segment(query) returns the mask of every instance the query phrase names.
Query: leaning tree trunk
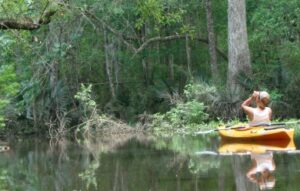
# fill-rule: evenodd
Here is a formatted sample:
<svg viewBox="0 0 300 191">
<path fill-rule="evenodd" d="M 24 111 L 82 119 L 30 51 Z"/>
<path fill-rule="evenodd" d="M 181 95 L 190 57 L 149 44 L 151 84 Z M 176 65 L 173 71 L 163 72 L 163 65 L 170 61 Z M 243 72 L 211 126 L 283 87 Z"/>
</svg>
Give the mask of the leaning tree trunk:
<svg viewBox="0 0 300 191">
<path fill-rule="evenodd" d="M 207 23 L 208 41 L 209 50 L 210 60 L 211 70 L 213 82 L 217 83 L 217 82 L 221 81 L 219 79 L 220 77 L 217 62 L 216 43 L 214 31 L 214 27 L 212 13 L 211 4 L 211 0 L 206 0 L 205 3 L 206 11 Z"/>
<path fill-rule="evenodd" d="M 246 19 L 245 0 L 228 0 L 228 40 L 229 62 L 228 67 L 227 86 L 232 96 L 232 101 L 236 101 L 239 100 L 241 95 L 243 91 L 243 88 L 239 82 L 239 78 L 241 74 L 248 76 L 252 74 L 250 60 L 250 55 L 248 45 L 247 32 Z"/>
</svg>

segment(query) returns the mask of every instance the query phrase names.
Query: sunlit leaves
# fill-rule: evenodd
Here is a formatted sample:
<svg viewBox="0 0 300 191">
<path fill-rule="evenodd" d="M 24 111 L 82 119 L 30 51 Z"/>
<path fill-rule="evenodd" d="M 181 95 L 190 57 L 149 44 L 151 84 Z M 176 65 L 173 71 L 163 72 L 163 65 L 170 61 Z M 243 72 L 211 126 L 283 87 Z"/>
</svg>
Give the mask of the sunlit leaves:
<svg viewBox="0 0 300 191">
<path fill-rule="evenodd" d="M 87 109 L 93 109 L 96 105 L 95 101 L 94 100 L 93 101 L 91 96 L 92 90 L 92 86 L 90 85 L 86 86 L 83 84 L 81 84 L 80 92 L 79 90 L 76 95 L 74 97 L 80 101 L 82 102 L 82 103 L 86 108 Z"/>
<path fill-rule="evenodd" d="M 152 125 L 158 129 L 176 129 L 180 128 L 187 129 L 194 129 L 198 127 L 202 124 L 208 119 L 209 115 L 205 112 L 206 106 L 200 101 L 206 101 L 204 97 L 207 97 L 215 92 L 214 88 L 209 88 L 202 84 L 188 84 L 185 88 L 184 92 L 186 99 L 185 103 L 180 101 L 169 111 L 164 114 L 156 114 L 152 117 L 154 118 Z"/>
<path fill-rule="evenodd" d="M 86 189 L 89 190 L 91 185 L 93 185 L 97 190 L 98 184 L 97 186 L 96 175 L 96 171 L 99 167 L 100 166 L 100 162 L 97 160 L 89 164 L 88 168 L 86 168 L 84 172 L 80 173 L 79 174 L 78 176 L 84 181 L 86 182 Z"/>
<path fill-rule="evenodd" d="M 199 82 L 197 83 L 190 83 L 186 85 L 184 90 L 184 94 L 188 100 L 192 100 L 194 99 L 199 101 L 201 100 L 207 102 L 212 100 L 216 97 L 217 91 L 216 87 L 208 85 L 209 84 Z"/>
<path fill-rule="evenodd" d="M 17 78 L 15 73 L 14 66 L 12 65 L 2 65 L 0 68 L 0 126 L 4 126 L 4 110 L 6 106 L 10 103 L 10 99 L 14 97 L 19 89 L 19 83 L 17 82 Z"/>
<path fill-rule="evenodd" d="M 19 85 L 16 81 L 17 77 L 16 78 L 15 70 L 13 65 L 2 65 L 0 68 L 0 88 L 3 96 L 4 95 L 7 97 L 11 95 L 17 94 L 16 93 L 18 89 Z"/>
<path fill-rule="evenodd" d="M 15 42 L 15 40 L 8 36 L 9 35 L 3 34 L 0 36 L 0 41 L 2 46 L 7 46 L 11 44 L 13 42 Z"/>
<path fill-rule="evenodd" d="M 183 16 L 185 13 L 185 11 L 179 7 L 173 9 L 169 6 L 168 1 L 160 0 L 146 0 L 144 1 L 139 1 L 136 10 L 136 16 L 137 14 L 138 18 L 136 21 L 135 26 L 137 29 L 141 29 L 141 27 L 145 25 L 148 22 L 153 23 L 155 27 L 156 31 L 159 31 L 162 26 L 165 25 L 170 25 L 182 22 L 183 20 Z"/>
<path fill-rule="evenodd" d="M 41 10 L 46 7 L 47 3 L 53 1 L 43 0 L 2 0 L 0 3 L 1 4 L 0 9 L 0 17 L 5 18 L 17 18 L 20 16 L 31 16 L 35 17 L 40 15 L 41 14 Z"/>
<path fill-rule="evenodd" d="M 298 28 L 296 28 L 300 26 L 300 2 L 296 0 L 286 1 L 282 0 L 274 2 L 266 0 L 260 2 L 256 9 L 251 18 L 250 22 L 254 29 L 254 33 L 250 36 L 252 40 L 256 39 L 261 41 L 270 40 L 275 40 L 276 38 L 280 38 L 288 40 L 294 39 L 295 40 Z"/>
</svg>

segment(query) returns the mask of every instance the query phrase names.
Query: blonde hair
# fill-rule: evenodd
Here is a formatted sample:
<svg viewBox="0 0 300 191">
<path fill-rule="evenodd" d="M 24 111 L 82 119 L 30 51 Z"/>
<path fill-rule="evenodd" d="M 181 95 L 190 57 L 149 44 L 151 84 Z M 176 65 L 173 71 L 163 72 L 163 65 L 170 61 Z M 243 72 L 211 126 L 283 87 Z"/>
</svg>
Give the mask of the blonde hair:
<svg viewBox="0 0 300 191">
<path fill-rule="evenodd" d="M 267 106 L 269 103 L 270 99 L 270 95 L 265 91 L 260 91 L 259 94 L 259 100 L 265 105 L 263 106 Z"/>
</svg>

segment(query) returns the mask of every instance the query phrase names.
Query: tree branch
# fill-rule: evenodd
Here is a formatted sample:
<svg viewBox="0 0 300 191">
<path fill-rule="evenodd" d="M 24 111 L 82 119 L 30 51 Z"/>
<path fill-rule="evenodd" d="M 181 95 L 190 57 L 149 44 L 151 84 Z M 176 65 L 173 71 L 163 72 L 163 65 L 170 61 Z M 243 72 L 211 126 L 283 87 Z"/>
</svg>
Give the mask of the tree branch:
<svg viewBox="0 0 300 191">
<path fill-rule="evenodd" d="M 137 49 L 134 45 L 127 41 L 128 40 L 143 40 L 141 39 L 140 39 L 129 37 L 124 36 L 123 34 L 118 32 L 117 30 L 113 28 L 108 24 L 98 17 L 92 13 L 88 11 L 85 11 L 83 14 L 87 17 L 89 17 L 99 22 L 112 33 L 116 35 L 126 46 L 134 52 L 134 56 L 133 57 L 145 49 L 148 45 L 152 43 L 165 41 L 169 41 L 177 39 L 185 39 L 186 37 L 186 35 L 177 35 L 179 34 L 162 37 L 159 37 L 161 36 L 151 38 L 142 43 L 142 45 L 140 45 Z M 227 61 L 228 59 L 227 55 L 220 50 L 221 49 L 216 48 L 217 52 Z M 190 38 L 195 39 L 203 43 L 208 44 L 208 40 L 197 37 L 191 37 L 190 35 Z"/>
<path fill-rule="evenodd" d="M 45 14 L 37 21 L 39 22 L 34 22 L 33 19 L 24 17 L 25 18 L 19 19 L 8 19 L 10 18 L 4 19 L 0 19 L 0 30 L 16 29 L 17 30 L 35 30 L 41 27 L 41 25 L 45 25 L 50 23 L 51 22 L 51 18 L 56 12 L 56 10 L 52 10 L 45 12 Z"/>
<path fill-rule="evenodd" d="M 135 54 L 137 54 L 147 47 L 150 44 L 158 41 L 162 42 L 163 41 L 169 41 L 177 39 L 184 39 L 187 37 L 184 35 L 170 35 L 172 36 L 158 37 L 154 37 L 147 40 L 137 49 L 136 50 Z M 190 35 L 190 38 L 195 39 L 203 43 L 208 44 L 208 39 L 204 39 L 199 37 L 191 37 Z M 228 59 L 227 55 L 220 50 L 221 49 L 216 48 L 217 52 L 227 61 Z"/>
<path fill-rule="evenodd" d="M 111 27 L 107 24 L 101 19 L 95 15 L 88 11 L 83 12 L 84 15 L 93 19 L 97 21 L 98 22 L 99 22 L 112 33 L 116 35 L 120 40 L 122 40 L 123 43 L 135 53 L 137 50 L 133 45 L 126 40 L 125 39 L 123 35 L 113 28 Z"/>
</svg>

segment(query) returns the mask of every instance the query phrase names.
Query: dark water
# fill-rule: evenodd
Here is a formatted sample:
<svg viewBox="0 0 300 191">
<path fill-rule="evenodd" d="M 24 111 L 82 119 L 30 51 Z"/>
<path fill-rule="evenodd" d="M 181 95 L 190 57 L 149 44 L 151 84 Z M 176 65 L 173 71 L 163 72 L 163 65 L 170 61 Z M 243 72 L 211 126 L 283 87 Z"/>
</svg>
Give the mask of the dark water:
<svg viewBox="0 0 300 191">
<path fill-rule="evenodd" d="M 0 152 L 0 190 L 51 191 L 84 191 L 88 190 L 113 191 L 201 191 L 219 190 L 223 191 L 228 190 L 232 191 L 239 190 L 259 190 L 259 183 L 249 180 L 246 175 L 253 166 L 250 155 L 245 153 L 226 155 L 218 153 L 221 141 L 216 137 L 184 137 L 160 138 L 142 135 L 134 136 L 120 135 L 116 136 L 93 137 L 83 140 L 75 140 L 61 139 L 51 140 L 43 138 L 28 138 L 7 140 L 1 145 L 8 145 L 11 150 Z M 291 152 L 275 151 L 272 156 L 276 167 L 272 175 L 272 190 L 295 191 L 300 189 L 300 155 L 296 151 Z"/>
</svg>

